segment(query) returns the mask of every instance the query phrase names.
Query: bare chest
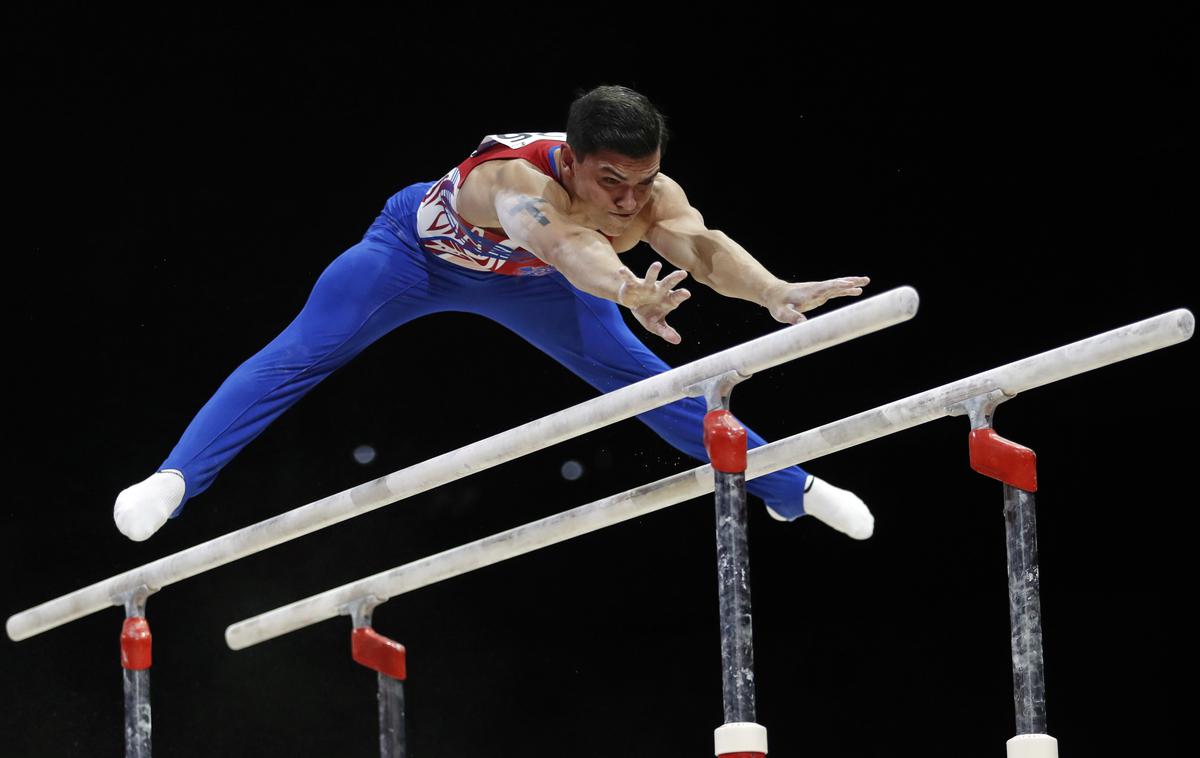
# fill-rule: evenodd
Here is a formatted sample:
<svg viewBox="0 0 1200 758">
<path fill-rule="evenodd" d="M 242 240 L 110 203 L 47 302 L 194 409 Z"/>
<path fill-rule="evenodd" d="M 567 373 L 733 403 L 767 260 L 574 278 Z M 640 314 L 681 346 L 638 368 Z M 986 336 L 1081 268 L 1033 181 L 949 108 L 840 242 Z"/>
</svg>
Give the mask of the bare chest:
<svg viewBox="0 0 1200 758">
<path fill-rule="evenodd" d="M 494 186 L 495 176 L 504 160 L 492 160 L 477 166 L 473 169 L 456 193 L 456 208 L 461 218 L 474 226 L 483 228 L 500 236 L 505 235 L 491 200 L 490 188 Z M 642 239 L 649 225 L 648 205 L 618 237 L 613 238 L 612 243 L 615 252 L 622 253 L 634 248 Z M 596 229 L 595 225 L 588 223 L 586 217 L 571 215 L 572 221 L 588 228 Z"/>
</svg>

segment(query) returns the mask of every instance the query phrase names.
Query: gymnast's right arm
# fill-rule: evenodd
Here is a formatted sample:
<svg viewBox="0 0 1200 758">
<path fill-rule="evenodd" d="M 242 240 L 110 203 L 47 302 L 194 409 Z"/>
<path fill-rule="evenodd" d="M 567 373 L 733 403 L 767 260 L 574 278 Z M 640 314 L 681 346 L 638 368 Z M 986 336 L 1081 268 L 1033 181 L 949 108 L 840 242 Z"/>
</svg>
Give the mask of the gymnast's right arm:
<svg viewBox="0 0 1200 758">
<path fill-rule="evenodd" d="M 676 345 L 682 339 L 665 321 L 666 315 L 690 296 L 689 291 L 672 289 L 688 274 L 681 270 L 673 272 L 660 281 L 655 281 L 662 264 L 654 262 L 643 280 L 622 264 L 610 242 L 599 233 L 571 221 L 566 214 L 571 204 L 569 194 L 549 177 L 522 160 L 508 160 L 496 174 L 493 185 L 489 189 L 499 222 L 510 239 L 556 268 L 578 289 L 627 307 L 647 330 Z"/>
<path fill-rule="evenodd" d="M 556 268 L 577 288 L 599 297 L 618 302 L 620 289 L 625 280 L 620 272 L 625 268 L 610 244 L 600 233 L 572 222 L 566 215 L 571 203 L 567 192 L 549 177 L 521 160 L 507 160 L 495 175 L 494 184 L 490 189 L 498 219 L 509 238 Z"/>
</svg>

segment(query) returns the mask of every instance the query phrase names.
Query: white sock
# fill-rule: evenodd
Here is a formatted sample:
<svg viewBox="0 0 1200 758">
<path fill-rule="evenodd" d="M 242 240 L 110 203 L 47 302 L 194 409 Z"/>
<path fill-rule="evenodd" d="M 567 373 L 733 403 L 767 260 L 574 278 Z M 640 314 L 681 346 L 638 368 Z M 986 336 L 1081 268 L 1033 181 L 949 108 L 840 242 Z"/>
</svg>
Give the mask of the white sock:
<svg viewBox="0 0 1200 758">
<path fill-rule="evenodd" d="M 116 499 L 113 514 L 117 529 L 133 541 L 144 541 L 161 528 L 181 502 L 185 493 L 185 481 L 181 471 L 169 469 L 154 474 L 142 481 L 123 490 Z"/>
<path fill-rule="evenodd" d="M 863 501 L 851 491 L 837 487 L 810 474 L 805 489 L 804 509 L 806 514 L 814 517 L 831 527 L 855 539 L 863 540 L 872 536 L 874 527 L 874 517 Z M 767 506 L 768 514 L 779 521 L 789 520 Z"/>
</svg>

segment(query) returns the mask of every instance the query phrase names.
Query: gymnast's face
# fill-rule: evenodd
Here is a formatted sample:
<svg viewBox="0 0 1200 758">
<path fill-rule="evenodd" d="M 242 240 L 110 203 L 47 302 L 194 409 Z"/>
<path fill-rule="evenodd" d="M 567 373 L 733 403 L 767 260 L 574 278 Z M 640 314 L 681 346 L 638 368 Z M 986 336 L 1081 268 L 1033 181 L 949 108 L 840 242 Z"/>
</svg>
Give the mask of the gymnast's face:
<svg viewBox="0 0 1200 758">
<path fill-rule="evenodd" d="M 615 237 L 625 231 L 647 203 L 654 180 L 659 171 L 661 152 L 656 150 L 651 156 L 635 159 L 610 151 L 598 151 L 579 161 L 568 145 L 564 145 L 562 152 L 563 172 L 566 183 L 576 202 L 582 203 L 592 224 L 602 232 Z"/>
</svg>

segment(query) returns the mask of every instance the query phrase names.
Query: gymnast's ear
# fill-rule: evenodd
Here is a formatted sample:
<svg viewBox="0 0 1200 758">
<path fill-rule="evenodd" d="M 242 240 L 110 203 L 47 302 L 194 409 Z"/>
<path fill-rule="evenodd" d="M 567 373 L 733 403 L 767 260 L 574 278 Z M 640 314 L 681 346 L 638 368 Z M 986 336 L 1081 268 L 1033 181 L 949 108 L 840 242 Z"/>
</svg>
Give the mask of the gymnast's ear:
<svg viewBox="0 0 1200 758">
<path fill-rule="evenodd" d="M 570 168 L 574 170 L 577 157 L 571 148 L 568 143 L 562 143 L 561 150 L 562 164 L 564 169 Z"/>
</svg>

